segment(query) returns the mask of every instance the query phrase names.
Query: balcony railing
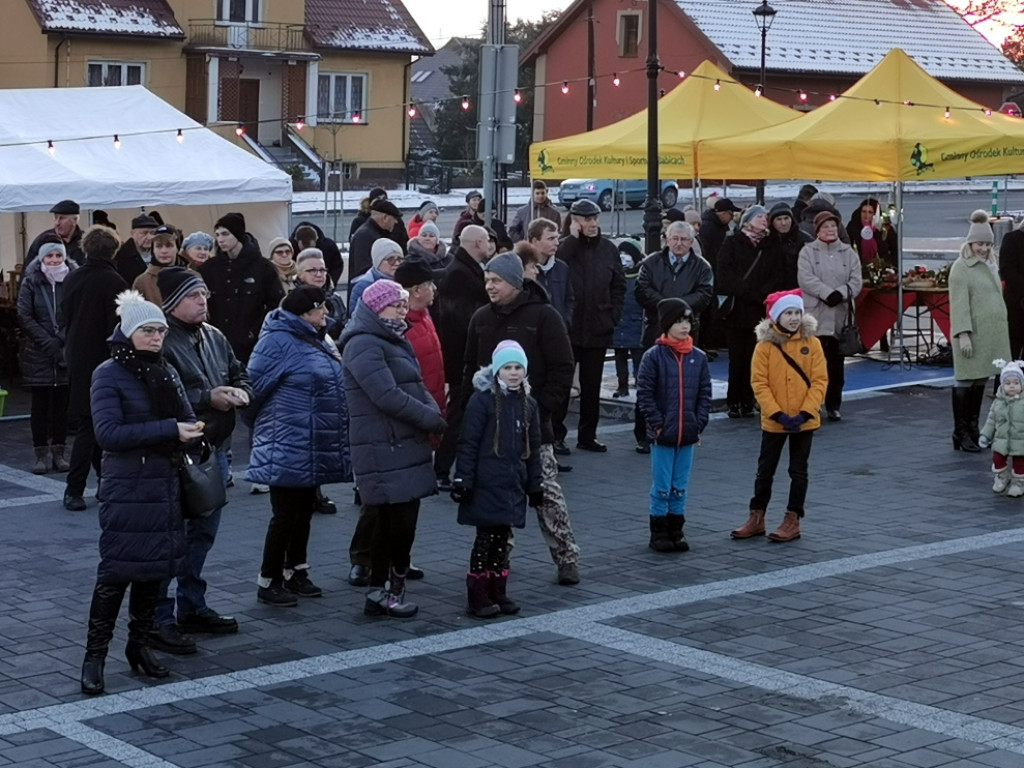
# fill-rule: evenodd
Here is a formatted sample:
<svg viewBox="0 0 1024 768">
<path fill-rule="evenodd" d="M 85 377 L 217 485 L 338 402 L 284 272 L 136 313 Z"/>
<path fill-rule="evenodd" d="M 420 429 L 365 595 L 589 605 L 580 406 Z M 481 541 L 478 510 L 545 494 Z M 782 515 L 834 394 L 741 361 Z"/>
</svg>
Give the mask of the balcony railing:
<svg viewBox="0 0 1024 768">
<path fill-rule="evenodd" d="M 264 22 L 256 23 L 234 23 L 222 22 L 210 19 L 189 20 L 188 31 L 188 45 L 192 47 L 216 47 L 246 50 L 283 51 L 299 51 L 308 49 L 304 33 L 305 25 Z"/>
</svg>

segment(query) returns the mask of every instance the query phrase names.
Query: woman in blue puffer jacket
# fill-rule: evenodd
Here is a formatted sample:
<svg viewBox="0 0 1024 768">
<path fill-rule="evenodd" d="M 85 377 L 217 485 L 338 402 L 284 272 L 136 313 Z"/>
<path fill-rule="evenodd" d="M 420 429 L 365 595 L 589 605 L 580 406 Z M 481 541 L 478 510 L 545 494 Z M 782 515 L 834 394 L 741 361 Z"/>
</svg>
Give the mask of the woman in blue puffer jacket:
<svg viewBox="0 0 1024 768">
<path fill-rule="evenodd" d="M 694 448 L 708 422 L 711 402 L 711 383 L 706 354 L 694 346 L 690 332 L 694 319 L 693 311 L 683 299 L 667 298 L 657 302 L 658 322 L 662 334 L 642 358 L 638 377 L 637 406 L 646 419 L 649 440 L 652 444 L 652 481 L 650 507 L 650 547 L 656 551 L 687 551 L 689 546 L 683 533 L 688 481 L 693 461 Z"/>
<path fill-rule="evenodd" d="M 319 597 L 323 591 L 310 580 L 307 553 L 311 518 L 316 507 L 318 485 L 351 480 L 348 440 L 348 414 L 343 383 L 340 354 L 326 335 L 328 307 L 325 291 L 315 286 L 296 287 L 266 319 L 247 367 L 253 390 L 252 404 L 243 413 L 252 424 L 253 443 L 246 481 L 269 485 L 272 511 L 265 542 L 257 594 L 258 602 L 286 608 L 297 604 L 296 596 Z"/>
<path fill-rule="evenodd" d="M 186 539 L 180 503 L 178 470 L 185 444 L 202 436 L 202 426 L 195 418 L 175 369 L 161 356 L 167 325 L 161 308 L 145 300 L 137 291 L 127 290 L 117 297 L 119 324 L 110 339 L 111 358 L 96 368 L 91 381 L 91 413 L 98 445 L 102 450 L 102 486 L 99 493 L 100 559 L 90 609 L 86 651 L 81 680 L 81 692 L 92 696 L 104 692 L 104 662 L 125 593 L 129 585 L 129 638 L 124 652 L 131 668 L 152 677 L 167 677 L 169 672 L 150 655 L 149 643 L 161 581 L 179 575 L 186 552 Z"/>
</svg>

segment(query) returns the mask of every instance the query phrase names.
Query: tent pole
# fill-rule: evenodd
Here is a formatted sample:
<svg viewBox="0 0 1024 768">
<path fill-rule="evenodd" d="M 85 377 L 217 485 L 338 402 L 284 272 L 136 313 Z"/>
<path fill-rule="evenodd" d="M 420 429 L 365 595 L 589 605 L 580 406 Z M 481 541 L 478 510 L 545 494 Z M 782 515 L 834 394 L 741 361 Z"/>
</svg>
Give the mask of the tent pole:
<svg viewBox="0 0 1024 768">
<path fill-rule="evenodd" d="M 899 277 L 897 284 L 897 296 L 899 343 L 899 364 L 901 371 L 904 367 L 904 359 L 908 360 L 907 368 L 909 368 L 909 357 L 906 350 L 904 332 L 904 319 L 903 298 L 904 294 L 903 283 L 903 246 L 904 242 L 903 211 L 903 180 L 895 182 L 895 197 L 898 223 L 897 232 L 897 273 Z"/>
</svg>

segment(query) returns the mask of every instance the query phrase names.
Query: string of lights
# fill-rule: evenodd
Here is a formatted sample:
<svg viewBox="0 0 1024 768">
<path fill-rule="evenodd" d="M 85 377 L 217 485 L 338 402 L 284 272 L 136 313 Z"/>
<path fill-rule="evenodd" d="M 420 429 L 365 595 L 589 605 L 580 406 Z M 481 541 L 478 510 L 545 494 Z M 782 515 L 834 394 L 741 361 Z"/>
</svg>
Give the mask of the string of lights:
<svg viewBox="0 0 1024 768">
<path fill-rule="evenodd" d="M 968 107 L 926 103 L 909 100 L 898 101 L 882 98 L 815 91 L 802 88 L 783 88 L 758 84 L 753 86 L 754 97 L 761 97 L 769 91 L 781 94 L 793 95 L 802 104 L 808 103 L 812 96 L 825 98 L 829 103 L 841 99 L 872 103 L 879 108 L 884 105 L 941 110 L 945 119 L 952 119 L 954 113 L 981 113 L 988 117 L 993 116 L 993 110 L 986 107 Z M 569 95 L 573 85 L 590 82 L 588 75 L 528 86 L 518 86 L 512 90 L 511 97 L 517 105 L 522 102 L 523 94 L 547 88 L 559 87 L 562 95 Z M 404 109 L 410 118 L 415 118 L 423 106 L 414 101 L 378 106 L 348 112 L 351 116 L 341 122 L 354 125 L 365 123 L 367 113 Z M 175 130 L 159 129 L 121 132 L 112 136 L 114 149 L 120 149 L 122 138 L 167 133 L 173 136 L 180 145 L 188 132 L 206 128 L 202 126 L 191 126 Z M 674 73 L 681 80 L 686 78 L 713 81 L 713 92 L 719 92 L 725 86 L 751 89 L 750 85 L 734 79 L 701 75 L 662 66 L 661 71 Z M 294 116 L 290 119 L 268 118 L 250 122 L 252 124 L 288 123 L 300 131 L 307 127 L 310 118 L 334 122 L 339 113 L 326 117 L 311 114 Z M 646 78 L 646 67 L 638 67 L 594 76 L 594 86 L 599 81 L 608 81 L 614 89 L 622 86 L 623 77 L 642 72 Z M 57 150 L 57 144 L 111 138 L 106 134 L 68 137 L 47 141 L 47 150 L 53 156 Z M 458 102 L 463 111 L 469 111 L 473 105 L 469 95 L 460 95 L 432 101 L 431 106 L 436 107 L 449 102 Z M 17 142 L 0 142 L 0 148 L 34 145 L 39 141 L 21 141 Z M 240 137 L 245 135 L 245 124 L 238 122 L 234 133 Z M 509 92 L 503 90 L 487 94 L 498 97 Z"/>
</svg>

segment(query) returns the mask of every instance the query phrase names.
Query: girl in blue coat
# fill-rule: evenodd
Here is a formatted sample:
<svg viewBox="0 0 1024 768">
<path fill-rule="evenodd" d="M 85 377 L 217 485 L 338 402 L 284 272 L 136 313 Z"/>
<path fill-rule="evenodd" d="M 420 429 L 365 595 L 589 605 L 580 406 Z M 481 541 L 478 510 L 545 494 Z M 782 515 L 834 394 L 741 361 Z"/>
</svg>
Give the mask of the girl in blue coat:
<svg viewBox="0 0 1024 768">
<path fill-rule="evenodd" d="M 140 669 L 148 676 L 162 678 L 170 673 L 150 655 L 149 643 L 161 581 L 179 575 L 186 552 L 186 539 L 181 509 L 178 472 L 185 443 L 202 437 L 202 423 L 196 421 L 175 369 L 164 360 L 161 348 L 168 328 L 162 310 L 131 289 L 118 295 L 116 311 L 121 320 L 110 339 L 111 358 L 96 368 L 91 383 L 91 413 L 97 442 L 102 451 L 102 488 L 99 495 L 100 559 L 90 608 L 86 652 L 81 679 L 81 692 L 91 695 L 104 693 L 104 662 L 125 593 L 130 584 L 129 637 L 124 653 L 133 671 Z"/>
<path fill-rule="evenodd" d="M 477 531 L 467 576 L 468 613 L 478 618 L 492 618 L 500 613 L 515 614 L 520 608 L 506 595 L 511 527 L 524 528 L 527 502 L 535 508 L 543 503 L 540 457 L 541 434 L 537 403 L 529 394 L 526 376 L 528 365 L 524 350 L 516 341 L 500 341 L 494 351 L 490 367 L 483 367 L 472 377 L 475 390 L 467 405 L 459 434 L 452 498 L 459 503 L 458 523 L 476 526 Z"/>
<path fill-rule="evenodd" d="M 708 422 L 711 403 L 711 381 L 705 353 L 694 346 L 690 332 L 694 318 L 692 308 L 682 299 L 668 298 L 657 302 L 658 320 L 662 334 L 641 359 L 637 390 L 637 406 L 646 419 L 651 451 L 653 481 L 650 494 L 650 548 L 660 552 L 687 551 L 689 547 L 683 532 L 688 481 L 692 467 L 694 448 Z"/>
</svg>

